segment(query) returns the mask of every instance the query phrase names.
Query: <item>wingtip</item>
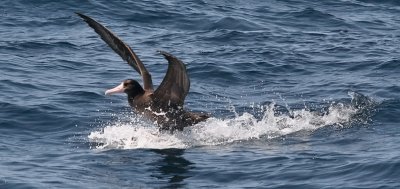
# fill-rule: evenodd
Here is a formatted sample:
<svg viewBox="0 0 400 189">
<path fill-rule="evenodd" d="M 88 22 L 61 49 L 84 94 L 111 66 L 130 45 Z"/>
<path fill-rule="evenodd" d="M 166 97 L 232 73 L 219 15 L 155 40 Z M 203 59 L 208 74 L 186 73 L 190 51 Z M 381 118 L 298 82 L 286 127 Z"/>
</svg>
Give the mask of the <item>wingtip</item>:
<svg viewBox="0 0 400 189">
<path fill-rule="evenodd" d="M 166 52 L 161 50 L 157 50 L 157 53 L 164 55 L 165 54 L 169 54 Z"/>
<path fill-rule="evenodd" d="M 87 20 L 91 18 L 81 13 L 77 12 L 74 13 L 76 14 L 84 20 L 86 21 Z"/>
<path fill-rule="evenodd" d="M 169 53 L 165 51 L 159 50 L 157 50 L 158 53 L 162 55 L 166 58 L 171 57 L 172 57 L 174 56 Z"/>
<path fill-rule="evenodd" d="M 167 52 L 159 50 L 157 50 L 157 52 L 163 55 L 166 60 L 171 63 L 172 62 L 180 62 L 183 66 L 184 64 L 184 63 L 176 57 L 173 55 Z"/>
<path fill-rule="evenodd" d="M 74 12 L 75 14 L 81 17 L 85 17 L 84 16 L 83 14 L 78 12 Z"/>
</svg>

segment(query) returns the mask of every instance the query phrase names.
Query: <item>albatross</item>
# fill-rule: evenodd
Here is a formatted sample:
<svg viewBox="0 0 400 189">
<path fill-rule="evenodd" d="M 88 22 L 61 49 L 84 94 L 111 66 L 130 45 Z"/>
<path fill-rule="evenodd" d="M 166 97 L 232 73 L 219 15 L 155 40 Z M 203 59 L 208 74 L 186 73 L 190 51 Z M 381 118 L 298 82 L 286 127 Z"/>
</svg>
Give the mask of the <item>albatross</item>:
<svg viewBox="0 0 400 189">
<path fill-rule="evenodd" d="M 117 86 L 104 92 L 107 96 L 117 93 L 126 93 L 127 95 L 129 104 L 136 113 L 140 114 L 154 122 L 159 126 L 160 130 L 166 130 L 173 131 L 177 130 L 182 131 L 184 127 L 190 126 L 210 118 L 208 114 L 200 112 L 190 112 L 183 108 L 185 98 L 189 92 L 190 82 L 185 65 L 182 61 L 169 53 L 162 51 L 158 51 L 168 62 L 168 67 L 167 72 L 163 80 L 156 90 L 154 90 L 151 75 L 147 70 L 144 65 L 134 51 L 125 43 L 108 29 L 95 20 L 81 13 L 75 13 L 79 16 L 99 35 L 104 42 L 141 75 L 143 83 L 143 87 L 135 79 L 127 79 Z"/>
</svg>

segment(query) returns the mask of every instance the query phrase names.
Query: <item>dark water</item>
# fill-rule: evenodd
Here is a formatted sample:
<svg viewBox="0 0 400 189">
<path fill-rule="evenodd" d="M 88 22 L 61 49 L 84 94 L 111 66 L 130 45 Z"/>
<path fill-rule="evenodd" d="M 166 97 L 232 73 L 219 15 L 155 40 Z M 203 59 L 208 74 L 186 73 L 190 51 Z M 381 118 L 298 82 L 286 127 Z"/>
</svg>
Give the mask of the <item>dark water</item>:
<svg viewBox="0 0 400 189">
<path fill-rule="evenodd" d="M 6 1 L 0 3 L 0 188 L 320 188 L 400 188 L 400 49 L 400 2 L 395 0 L 336 0 L 314 1 L 295 0 L 281 1 L 214 1 L 204 0 L 182 1 L 161 0 L 145 1 L 69 1 L 61 3 L 50 1 Z M 106 97 L 104 91 L 128 78 L 139 79 L 139 75 L 119 58 L 74 12 L 82 12 L 98 20 L 132 46 L 152 74 L 155 84 L 160 83 L 166 71 L 167 63 L 155 50 L 166 50 L 186 62 L 191 79 L 191 89 L 186 101 L 186 107 L 193 110 L 210 112 L 214 116 L 208 121 L 174 134 L 159 133 L 155 126 L 136 117 L 129 107 L 124 95 Z"/>
</svg>

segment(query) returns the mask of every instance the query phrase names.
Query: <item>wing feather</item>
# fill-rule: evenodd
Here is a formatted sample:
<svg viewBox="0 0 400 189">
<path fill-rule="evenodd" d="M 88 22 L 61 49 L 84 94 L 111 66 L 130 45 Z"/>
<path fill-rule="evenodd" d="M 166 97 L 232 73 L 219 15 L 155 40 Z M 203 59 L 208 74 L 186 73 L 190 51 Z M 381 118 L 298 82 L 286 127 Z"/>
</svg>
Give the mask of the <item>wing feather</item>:
<svg viewBox="0 0 400 189">
<path fill-rule="evenodd" d="M 190 86 L 190 82 L 189 78 L 187 74 L 186 68 L 183 62 L 174 56 L 166 52 L 160 51 L 160 53 L 167 59 L 169 64 L 166 75 L 163 80 L 159 87 L 155 91 L 153 96 L 156 101 L 161 104 L 165 107 L 182 107 L 184 103 L 185 98 L 189 91 Z"/>
<path fill-rule="evenodd" d="M 92 27 L 97 34 L 110 46 L 115 52 L 141 75 L 143 80 L 144 88 L 146 90 L 153 90 L 153 86 L 151 76 L 139 58 L 130 47 L 126 44 L 108 29 L 93 19 L 87 16 L 80 13 L 75 13 L 79 16 L 91 27 Z"/>
</svg>

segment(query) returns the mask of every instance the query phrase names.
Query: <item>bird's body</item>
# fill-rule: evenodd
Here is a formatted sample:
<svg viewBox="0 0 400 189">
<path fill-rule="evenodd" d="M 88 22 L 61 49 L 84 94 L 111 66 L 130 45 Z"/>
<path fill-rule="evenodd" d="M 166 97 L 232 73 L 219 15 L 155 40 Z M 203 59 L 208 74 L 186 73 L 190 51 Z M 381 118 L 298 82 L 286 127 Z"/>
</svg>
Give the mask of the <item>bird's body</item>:
<svg viewBox="0 0 400 189">
<path fill-rule="evenodd" d="M 157 123 L 162 130 L 168 130 L 172 131 L 177 130 L 183 130 L 184 127 L 193 125 L 197 123 L 205 120 L 209 117 L 208 114 L 191 112 L 188 111 L 183 108 L 185 98 L 189 91 L 190 85 L 190 81 L 185 66 L 182 61 L 170 54 L 162 51 L 159 52 L 169 61 L 167 73 L 162 82 L 156 90 L 153 89 L 153 85 L 150 73 L 147 70 L 133 50 L 109 30 L 96 21 L 89 17 L 79 13 L 77 13 L 89 26 L 93 28 L 108 45 L 142 76 L 143 82 L 143 87 L 135 80 L 129 79 L 125 80 L 121 84 L 114 88 L 106 91 L 106 94 L 121 93 L 126 93 L 128 96 L 128 101 L 131 107 L 139 114 Z"/>
<path fill-rule="evenodd" d="M 208 114 L 191 112 L 184 110 L 182 106 L 178 107 L 170 104 L 168 105 L 164 105 L 157 103 L 157 99 L 155 99 L 153 93 L 147 92 L 143 90 L 143 93 L 135 96 L 128 95 L 128 101 L 131 107 L 138 113 L 142 115 L 152 121 L 158 124 L 161 130 L 169 130 L 171 131 L 178 130 L 182 131 L 184 127 L 193 125 L 204 120 L 208 118 Z"/>
</svg>

